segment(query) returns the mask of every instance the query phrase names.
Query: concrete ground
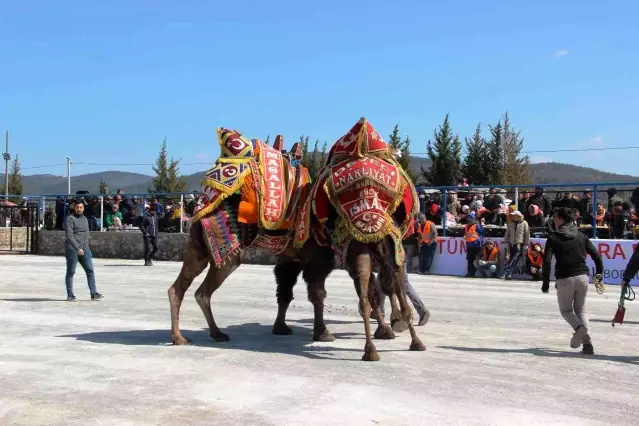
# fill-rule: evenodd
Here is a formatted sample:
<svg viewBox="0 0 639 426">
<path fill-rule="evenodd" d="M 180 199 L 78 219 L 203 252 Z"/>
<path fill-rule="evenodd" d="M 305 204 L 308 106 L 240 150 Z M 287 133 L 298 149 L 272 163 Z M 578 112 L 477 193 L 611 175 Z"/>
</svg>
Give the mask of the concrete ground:
<svg viewBox="0 0 639 426">
<path fill-rule="evenodd" d="M 232 342 L 212 343 L 193 294 L 204 273 L 187 293 L 180 320 L 185 335 L 194 339 L 194 347 L 173 347 L 170 343 L 170 316 L 166 291 L 179 272 L 181 264 L 157 262 L 153 268 L 144 268 L 139 261 L 95 260 L 98 287 L 106 299 L 91 303 L 81 268 L 76 278 L 77 304 L 65 302 L 63 258 L 0 255 L 0 425 L 241 425 L 535 425 L 638 424 L 639 417 L 639 302 L 629 303 L 626 324 L 612 328 L 609 323 L 616 309 L 618 287 L 611 285 L 602 297 L 591 291 L 588 302 L 596 356 L 586 358 L 568 346 L 571 330 L 559 315 L 554 291 L 542 295 L 538 283 L 411 276 L 412 281 L 432 313 L 430 323 L 417 329 L 428 348 L 427 352 L 408 352 L 409 336 L 405 332 L 393 341 L 376 341 L 382 360 L 373 364 L 360 361 L 364 346 L 363 328 L 352 283 L 343 271 L 333 272 L 327 284 L 327 323 L 339 340 L 332 343 L 311 343 L 312 308 L 300 283 L 289 316 L 294 336 L 272 336 L 271 329 L 276 310 L 275 287 L 271 266 L 242 266 L 214 296 L 213 309 L 219 324 L 231 336 Z"/>
</svg>

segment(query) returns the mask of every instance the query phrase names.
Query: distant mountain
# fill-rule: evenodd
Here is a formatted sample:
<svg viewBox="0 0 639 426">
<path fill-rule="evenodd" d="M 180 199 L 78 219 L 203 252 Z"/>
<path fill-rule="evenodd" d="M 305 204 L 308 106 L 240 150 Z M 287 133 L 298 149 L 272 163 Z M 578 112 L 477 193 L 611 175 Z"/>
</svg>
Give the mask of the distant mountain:
<svg viewBox="0 0 639 426">
<path fill-rule="evenodd" d="M 563 183 L 627 182 L 632 183 L 639 182 L 639 177 L 604 172 L 595 169 L 560 163 L 541 163 L 532 165 L 533 177 L 533 182 L 540 184 Z M 145 193 L 152 182 L 152 177 L 143 174 L 115 171 L 94 173 L 72 177 L 72 194 L 79 190 L 85 190 L 97 194 L 101 177 L 107 182 L 111 193 L 121 189 L 128 193 Z M 65 177 L 49 175 L 30 175 L 22 177 L 26 194 L 65 194 L 67 190 L 67 181 Z M 204 171 L 185 176 L 189 191 L 199 191 Z M 418 157 L 411 157 L 411 166 L 415 171 L 420 172 L 422 166 L 426 169 L 430 167 L 431 163 L 429 159 Z"/>
</svg>

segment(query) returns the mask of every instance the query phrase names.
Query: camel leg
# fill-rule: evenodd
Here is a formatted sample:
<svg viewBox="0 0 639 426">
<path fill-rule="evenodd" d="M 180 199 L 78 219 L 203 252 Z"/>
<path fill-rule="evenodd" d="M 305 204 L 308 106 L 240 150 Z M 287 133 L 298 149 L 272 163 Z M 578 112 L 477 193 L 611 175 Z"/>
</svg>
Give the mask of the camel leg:
<svg viewBox="0 0 639 426">
<path fill-rule="evenodd" d="M 418 336 L 413 325 L 413 315 L 412 308 L 410 307 L 403 282 L 403 274 L 406 272 L 400 267 L 397 278 L 394 283 L 395 287 L 395 292 L 398 296 L 399 303 L 403 319 L 407 323 L 411 338 L 410 350 L 417 351 L 423 351 L 427 349 Z"/>
<path fill-rule="evenodd" d="M 373 342 L 372 337 L 370 319 L 371 307 L 368 297 L 368 290 L 370 278 L 372 270 L 372 259 L 365 245 L 361 244 L 351 243 L 349 250 L 357 253 L 349 257 L 350 269 L 353 274 L 355 284 L 359 298 L 359 311 L 364 321 L 366 340 L 362 361 L 379 361 L 380 357 Z"/>
<path fill-rule="evenodd" d="M 403 315 L 400 309 L 397 295 L 396 295 L 394 291 L 390 298 L 392 311 L 391 314 L 391 324 L 393 331 L 400 333 L 405 331 L 408 329 L 408 325 L 403 318 Z"/>
<path fill-rule="evenodd" d="M 370 276 L 369 283 L 368 297 L 371 304 L 372 309 L 375 313 L 377 319 L 378 327 L 374 334 L 374 338 L 377 339 L 390 340 L 395 338 L 395 334 L 391 328 L 386 322 L 382 314 L 380 300 L 381 302 L 381 297 L 382 289 L 372 273 Z"/>
<path fill-rule="evenodd" d="M 229 336 L 223 333 L 216 324 L 211 309 L 211 296 L 223 283 L 227 277 L 231 275 L 241 264 L 241 257 L 239 253 L 234 255 L 219 269 L 211 266 L 203 282 L 196 292 L 195 298 L 203 313 L 207 321 L 209 327 L 210 335 L 216 342 L 225 342 L 230 340 Z"/>
<path fill-rule="evenodd" d="M 314 253 L 303 269 L 303 277 L 307 284 L 308 299 L 313 304 L 314 310 L 314 317 L 313 340 L 321 342 L 331 342 L 335 340 L 334 336 L 327 328 L 324 321 L 324 301 L 326 297 L 325 283 L 327 278 L 334 268 L 334 254 L 331 249 L 318 247 L 318 251 Z"/>
<path fill-rule="evenodd" d="M 185 294 L 195 278 L 205 269 L 208 263 L 208 255 L 199 252 L 193 243 L 189 242 L 180 273 L 173 285 L 169 288 L 168 293 L 171 311 L 171 327 L 172 341 L 174 345 L 180 345 L 191 344 L 190 340 L 184 337 L 181 333 L 179 325 L 179 318 L 180 308 Z"/>
<path fill-rule="evenodd" d="M 286 314 L 289 306 L 293 298 L 293 288 L 297 281 L 298 276 L 302 269 L 301 262 L 294 260 L 279 258 L 275 267 L 274 272 L 276 279 L 277 287 L 276 294 L 278 306 L 278 313 L 274 324 L 272 333 L 275 335 L 289 335 L 293 333 L 291 329 L 286 323 Z"/>
</svg>

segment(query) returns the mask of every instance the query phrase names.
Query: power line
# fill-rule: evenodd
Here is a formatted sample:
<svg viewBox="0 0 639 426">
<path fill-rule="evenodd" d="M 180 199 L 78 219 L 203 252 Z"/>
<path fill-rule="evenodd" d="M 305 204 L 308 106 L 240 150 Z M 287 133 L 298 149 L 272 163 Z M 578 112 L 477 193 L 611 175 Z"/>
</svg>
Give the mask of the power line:
<svg viewBox="0 0 639 426">
<path fill-rule="evenodd" d="M 629 146 L 627 147 L 613 147 L 591 148 L 569 149 L 546 150 L 524 151 L 523 150 L 522 154 L 552 153 L 573 152 L 584 152 L 599 151 L 618 150 L 639 149 L 639 146 Z M 410 153 L 413 155 L 428 155 L 425 151 L 424 153 Z"/>
<path fill-rule="evenodd" d="M 524 151 L 522 154 L 561 153 L 566 152 L 587 152 L 606 151 L 629 150 L 639 149 L 639 146 L 628 146 L 624 147 L 611 147 L 591 148 L 569 149 L 541 150 Z M 71 162 L 75 165 L 94 166 L 107 166 L 111 167 L 130 166 L 155 166 L 155 163 L 104 163 L 82 162 Z M 55 167 L 65 166 L 67 163 L 59 163 L 57 164 L 42 165 L 26 167 L 21 167 L 21 170 L 30 170 Z M 181 163 L 180 166 L 212 165 L 213 161 L 204 162 Z M 427 152 L 412 152 L 411 155 L 427 155 Z M 4 173 L 4 171 L 0 171 L 0 173 Z"/>
</svg>

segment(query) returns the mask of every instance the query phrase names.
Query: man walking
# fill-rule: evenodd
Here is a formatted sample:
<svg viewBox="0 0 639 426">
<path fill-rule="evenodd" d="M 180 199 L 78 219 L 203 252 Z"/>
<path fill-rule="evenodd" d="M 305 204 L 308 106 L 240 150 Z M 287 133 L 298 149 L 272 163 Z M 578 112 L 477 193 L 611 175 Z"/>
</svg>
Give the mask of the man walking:
<svg viewBox="0 0 639 426">
<path fill-rule="evenodd" d="M 145 266 L 153 266 L 152 260 L 158 249 L 157 244 L 158 222 L 159 222 L 155 205 L 151 205 L 144 216 L 140 227 L 144 240 L 144 252 Z"/>
<path fill-rule="evenodd" d="M 556 213 L 554 219 L 555 230 L 548 238 L 546 242 L 542 272 L 543 276 L 542 293 L 548 293 L 552 258 L 554 254 L 556 261 L 555 271 L 557 296 L 560 311 L 564 319 L 575 331 L 569 345 L 575 349 L 580 347 L 583 343 L 582 353 L 588 355 L 594 355 L 594 350 L 589 332 L 589 322 L 585 307 L 588 288 L 588 268 L 586 264 L 586 258 L 588 253 L 595 263 L 596 267 L 595 279 L 600 280 L 603 272 L 603 262 L 596 248 L 585 234 L 579 231 L 574 222 L 575 218 L 573 209 L 568 208 L 559 208 Z"/>
<path fill-rule="evenodd" d="M 67 301 L 76 301 L 73 289 L 73 279 L 77 264 L 79 262 L 86 274 L 91 297 L 92 300 L 99 300 L 104 297 L 96 289 L 94 268 L 92 261 L 92 254 L 89 245 L 90 234 L 88 221 L 84 214 L 84 204 L 81 202 L 77 202 L 72 213 L 67 216 L 65 233 L 66 237 L 65 242 L 66 272 L 66 276 L 65 280 L 67 293 Z"/>
</svg>

